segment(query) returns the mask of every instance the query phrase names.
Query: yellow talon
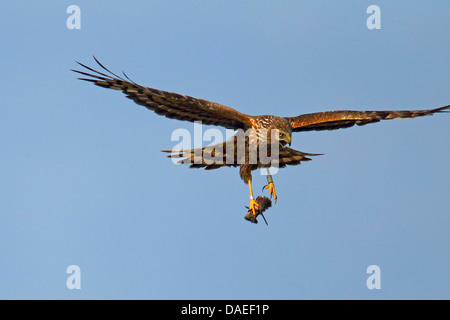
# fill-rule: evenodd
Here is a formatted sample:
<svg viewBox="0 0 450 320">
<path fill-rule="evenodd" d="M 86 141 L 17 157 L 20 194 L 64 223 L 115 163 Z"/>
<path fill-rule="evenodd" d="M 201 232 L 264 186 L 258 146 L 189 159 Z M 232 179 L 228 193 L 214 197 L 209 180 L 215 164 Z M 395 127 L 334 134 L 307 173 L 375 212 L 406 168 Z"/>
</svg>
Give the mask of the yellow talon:
<svg viewBox="0 0 450 320">
<path fill-rule="evenodd" d="M 272 198 L 272 195 L 274 199 L 277 200 L 277 196 L 275 190 L 274 184 L 273 182 L 269 182 L 264 188 L 263 190 L 265 189 L 269 189 L 269 193 Z"/>
<path fill-rule="evenodd" d="M 253 199 L 250 199 L 249 209 L 253 211 L 252 212 L 256 218 L 256 209 L 260 208 L 259 207 L 258 203 Z"/>
</svg>

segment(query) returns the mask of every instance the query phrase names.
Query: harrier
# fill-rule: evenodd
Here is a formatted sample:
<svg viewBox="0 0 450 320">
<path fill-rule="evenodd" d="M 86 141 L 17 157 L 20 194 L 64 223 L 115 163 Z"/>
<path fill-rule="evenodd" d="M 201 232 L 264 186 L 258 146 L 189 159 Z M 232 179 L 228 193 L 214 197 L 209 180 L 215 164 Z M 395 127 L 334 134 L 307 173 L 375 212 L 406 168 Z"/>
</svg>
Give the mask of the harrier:
<svg viewBox="0 0 450 320">
<path fill-rule="evenodd" d="M 105 72 L 100 72 L 81 63 L 76 62 L 91 73 L 77 70 L 73 71 L 88 77 L 78 79 L 93 82 L 96 86 L 122 91 L 128 98 L 154 112 L 159 115 L 174 119 L 193 122 L 200 121 L 206 125 L 222 126 L 228 129 L 249 131 L 253 130 L 256 134 L 256 140 L 246 139 L 245 151 L 254 144 L 262 145 L 262 136 L 259 132 L 265 132 L 267 136 L 274 137 L 279 150 L 276 165 L 281 168 L 291 165 L 297 165 L 304 161 L 310 161 L 308 157 L 316 155 L 302 152 L 289 148 L 293 132 L 332 130 L 351 127 L 355 125 L 361 126 L 385 120 L 400 118 L 415 118 L 449 111 L 450 105 L 434 109 L 407 111 L 352 111 L 348 110 L 321 112 L 300 115 L 295 117 L 282 117 L 270 115 L 251 116 L 217 103 L 188 96 L 147 87 L 135 83 L 124 73 L 125 79 L 113 73 L 106 68 L 94 57 L 95 61 Z M 268 168 L 275 163 L 262 163 L 259 158 L 253 163 L 248 161 L 248 155 L 244 161 L 238 163 L 234 153 L 231 158 L 235 161 L 217 161 L 213 163 L 206 161 L 206 156 L 213 156 L 217 158 L 217 154 L 212 154 L 216 148 L 201 148 L 199 153 L 197 149 L 177 151 L 165 151 L 171 153 L 169 157 L 188 159 L 192 168 L 216 169 L 225 166 L 240 167 L 240 176 L 249 187 L 250 195 L 249 208 L 255 216 L 258 205 L 253 196 L 252 185 L 252 171 L 261 168 L 266 168 L 268 172 L 267 178 L 268 184 L 263 189 L 268 189 L 270 196 L 277 200 L 273 179 Z M 238 139 L 234 136 L 223 144 L 230 143 L 235 146 L 234 151 L 236 154 Z M 225 146 L 219 158 L 228 159 Z M 265 143 L 272 143 L 274 141 L 266 138 Z M 275 136 L 270 134 L 276 132 Z"/>
</svg>

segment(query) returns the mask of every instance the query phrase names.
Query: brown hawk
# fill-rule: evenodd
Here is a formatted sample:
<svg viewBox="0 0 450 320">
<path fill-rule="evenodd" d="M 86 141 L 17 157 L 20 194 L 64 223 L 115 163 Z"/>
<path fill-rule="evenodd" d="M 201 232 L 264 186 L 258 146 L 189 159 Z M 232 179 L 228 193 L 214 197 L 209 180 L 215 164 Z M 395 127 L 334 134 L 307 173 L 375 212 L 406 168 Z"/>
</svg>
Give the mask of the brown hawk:
<svg viewBox="0 0 450 320">
<path fill-rule="evenodd" d="M 77 63 L 92 73 L 77 70 L 73 71 L 88 77 L 79 79 L 92 82 L 97 86 L 122 91 L 128 98 L 154 112 L 168 118 L 193 122 L 201 120 L 202 124 L 220 126 L 230 129 L 256 132 L 256 139 L 245 138 L 245 146 L 244 157 L 238 160 L 239 140 L 237 135 L 224 142 L 221 149 L 208 147 L 197 149 L 174 151 L 164 151 L 170 153 L 169 157 L 176 158 L 182 158 L 183 163 L 190 163 L 192 168 L 216 169 L 225 166 L 240 167 L 240 176 L 249 187 L 250 195 L 250 203 L 249 208 L 255 216 L 258 205 L 253 197 L 252 184 L 252 171 L 258 168 L 268 168 L 273 165 L 283 168 L 289 165 L 297 165 L 304 161 L 312 160 L 307 157 L 317 155 L 298 151 L 285 146 L 291 143 L 292 132 L 298 132 L 318 130 L 332 130 L 351 127 L 355 125 L 360 126 L 385 120 L 399 118 L 415 118 L 443 112 L 449 112 L 450 105 L 434 109 L 407 111 L 350 111 L 346 110 L 322 112 L 305 114 L 294 117 L 282 117 L 270 115 L 251 116 L 217 103 L 188 96 L 147 87 L 135 83 L 124 73 L 125 79 L 113 73 L 106 68 L 94 57 L 95 61 L 106 73 L 100 72 L 81 63 Z M 259 157 L 253 162 L 249 161 L 248 153 L 249 147 L 262 145 L 262 131 L 272 138 L 265 138 L 266 145 L 271 144 L 274 140 L 279 149 L 276 159 L 269 163 L 263 163 Z M 272 177 L 268 171 L 267 179 L 268 183 L 263 189 L 268 189 L 271 196 L 277 198 Z M 233 147 L 231 157 L 226 151 L 227 144 Z M 215 161 L 207 161 L 208 157 L 215 157 Z M 271 135 L 272 131 L 276 132 L 275 136 Z M 221 152 L 216 150 L 225 150 Z"/>
</svg>

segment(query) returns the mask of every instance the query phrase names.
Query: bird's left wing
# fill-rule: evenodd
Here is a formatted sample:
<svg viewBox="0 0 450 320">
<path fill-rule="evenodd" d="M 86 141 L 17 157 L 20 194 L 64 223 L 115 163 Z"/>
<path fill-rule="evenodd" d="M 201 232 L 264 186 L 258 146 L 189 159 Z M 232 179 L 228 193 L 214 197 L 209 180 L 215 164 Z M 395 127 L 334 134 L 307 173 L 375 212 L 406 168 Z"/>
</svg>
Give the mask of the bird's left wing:
<svg viewBox="0 0 450 320">
<path fill-rule="evenodd" d="M 106 68 L 94 57 L 95 61 L 108 73 L 103 73 L 78 62 L 81 66 L 93 73 L 76 70 L 71 70 L 90 78 L 79 78 L 79 79 L 92 82 L 96 85 L 106 88 L 122 91 L 128 98 L 154 112 L 165 117 L 185 121 L 202 121 L 202 124 L 222 126 L 229 129 L 247 129 L 251 127 L 250 116 L 239 112 L 236 110 L 220 104 L 179 94 L 151 88 L 139 85 L 132 81 L 124 74 L 125 79 L 113 73 Z"/>
<path fill-rule="evenodd" d="M 450 105 L 444 107 L 432 109 L 424 110 L 392 111 L 350 111 L 346 110 L 340 111 L 331 111 L 306 114 L 295 117 L 286 117 L 292 127 L 294 132 L 309 131 L 332 130 L 351 127 L 355 125 L 355 124 L 360 126 L 385 120 L 401 118 L 415 118 L 430 115 L 441 112 L 449 112 L 445 110 L 450 109 Z"/>
</svg>

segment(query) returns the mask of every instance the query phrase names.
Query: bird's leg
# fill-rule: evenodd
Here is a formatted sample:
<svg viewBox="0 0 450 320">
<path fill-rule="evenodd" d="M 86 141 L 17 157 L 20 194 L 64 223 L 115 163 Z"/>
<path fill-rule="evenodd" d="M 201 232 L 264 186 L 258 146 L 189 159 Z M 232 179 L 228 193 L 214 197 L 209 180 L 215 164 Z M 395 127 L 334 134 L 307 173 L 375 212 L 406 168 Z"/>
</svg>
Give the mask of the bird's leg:
<svg viewBox="0 0 450 320">
<path fill-rule="evenodd" d="M 251 184 L 251 180 L 248 180 L 249 189 L 250 193 L 250 200 L 249 209 L 251 210 L 255 217 L 256 217 L 256 209 L 260 207 L 259 206 L 258 203 L 254 200 L 253 195 L 252 187 Z"/>
<path fill-rule="evenodd" d="M 272 176 L 270 173 L 269 168 L 267 168 L 268 176 L 267 174 L 267 178 L 268 184 L 267 185 L 263 187 L 263 191 L 265 189 L 269 189 L 269 193 L 272 198 L 272 195 L 275 201 L 277 200 L 277 196 L 276 194 L 274 185 Z"/>
</svg>

